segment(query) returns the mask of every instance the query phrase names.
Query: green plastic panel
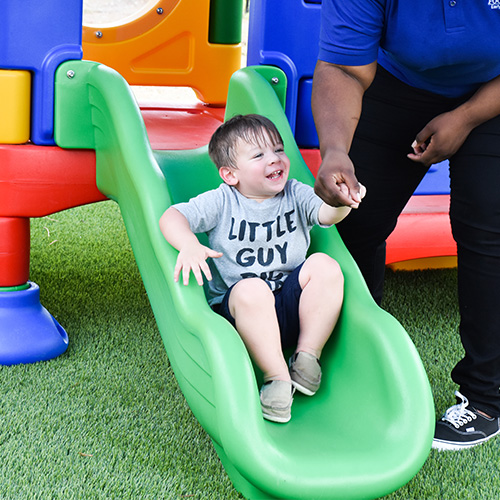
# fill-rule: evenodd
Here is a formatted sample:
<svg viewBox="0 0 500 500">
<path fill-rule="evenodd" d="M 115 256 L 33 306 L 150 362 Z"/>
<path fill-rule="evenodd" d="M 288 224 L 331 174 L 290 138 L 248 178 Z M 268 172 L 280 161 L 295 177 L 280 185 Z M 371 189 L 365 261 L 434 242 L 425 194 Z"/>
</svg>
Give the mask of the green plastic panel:
<svg viewBox="0 0 500 500">
<path fill-rule="evenodd" d="M 65 148 L 95 148 L 97 160 L 97 184 L 102 192 L 118 202 L 171 365 L 193 413 L 210 436 L 233 484 L 248 499 L 361 499 L 381 497 L 401 487 L 417 473 L 427 458 L 433 437 L 435 414 L 430 386 L 417 351 L 402 326 L 374 303 L 355 264 L 335 229 L 314 228 L 312 250 L 329 253 L 341 263 L 345 278 L 345 302 L 339 322 L 322 355 L 323 381 L 320 391 L 312 398 L 297 394 L 294 402 L 292 420 L 284 425 L 264 421 L 261 413 L 256 375 L 245 348 L 236 331 L 222 318 L 209 309 L 202 289 L 193 282 L 186 287 L 172 280 L 177 253 L 163 238 L 158 223 L 160 216 L 172 202 L 184 200 L 221 183 L 215 168 L 209 161 L 205 147 L 192 151 L 151 151 L 140 112 L 126 82 L 114 71 L 95 63 L 77 61 L 62 64 L 56 75 L 55 137 L 58 145 Z M 285 75 L 273 67 L 248 67 L 235 73 L 230 83 L 226 116 L 252 112 L 264 114 L 275 122 L 284 138 L 286 150 L 291 159 L 293 176 L 312 184 L 313 178 L 302 159 L 283 111 Z M 69 68 L 76 73 L 71 79 L 65 75 Z"/>
<path fill-rule="evenodd" d="M 209 39 L 209 43 L 228 44 L 237 44 L 241 42 L 242 32 L 243 0 L 210 0 Z"/>
</svg>

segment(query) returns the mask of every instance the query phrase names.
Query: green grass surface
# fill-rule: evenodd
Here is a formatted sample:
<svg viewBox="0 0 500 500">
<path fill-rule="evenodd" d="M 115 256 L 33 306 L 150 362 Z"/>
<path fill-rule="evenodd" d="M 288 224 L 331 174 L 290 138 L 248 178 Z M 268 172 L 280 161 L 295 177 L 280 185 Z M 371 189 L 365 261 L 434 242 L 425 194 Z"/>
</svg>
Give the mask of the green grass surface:
<svg viewBox="0 0 500 500">
<path fill-rule="evenodd" d="M 49 362 L 0 368 L 0 499 L 240 499 L 220 463 L 209 438 L 194 418 L 181 393 L 169 364 L 125 231 L 118 208 L 112 201 L 70 210 L 32 221 L 31 280 L 40 285 L 42 303 L 66 329 L 70 338 L 68 352 Z M 457 332 L 459 318 L 456 303 L 456 270 L 434 270 L 415 272 L 388 272 L 384 307 L 400 320 L 414 341 L 425 365 L 434 394 L 438 415 L 452 403 L 455 387 L 449 377 L 450 370 L 462 354 Z M 499 497 L 500 443 L 498 439 L 475 449 L 459 453 L 431 453 L 423 468 L 409 484 L 386 499 L 493 499 Z M 370 426 L 370 410 L 366 408 L 366 423 Z"/>
</svg>

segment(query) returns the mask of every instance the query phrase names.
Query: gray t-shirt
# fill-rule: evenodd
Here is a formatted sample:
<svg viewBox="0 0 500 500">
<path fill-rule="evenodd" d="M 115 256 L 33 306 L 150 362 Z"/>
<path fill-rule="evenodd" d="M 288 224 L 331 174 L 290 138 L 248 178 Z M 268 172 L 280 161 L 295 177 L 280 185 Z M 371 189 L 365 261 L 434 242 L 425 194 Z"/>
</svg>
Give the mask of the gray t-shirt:
<svg viewBox="0 0 500 500">
<path fill-rule="evenodd" d="M 235 188 L 223 183 L 216 189 L 203 193 L 187 202 L 174 205 L 176 209 L 186 217 L 193 233 L 207 233 L 210 248 L 223 253 L 222 257 L 212 260 L 211 267 L 217 268 L 209 285 L 209 303 L 213 305 L 221 302 L 224 295 L 231 286 L 242 279 L 250 277 L 259 277 L 267 282 L 273 291 L 279 289 L 288 275 L 305 260 L 310 241 L 309 232 L 312 226 L 319 224 L 318 217 L 319 208 L 323 203 L 311 187 L 291 178 L 282 192 L 272 198 L 259 202 L 245 197 Z"/>
</svg>

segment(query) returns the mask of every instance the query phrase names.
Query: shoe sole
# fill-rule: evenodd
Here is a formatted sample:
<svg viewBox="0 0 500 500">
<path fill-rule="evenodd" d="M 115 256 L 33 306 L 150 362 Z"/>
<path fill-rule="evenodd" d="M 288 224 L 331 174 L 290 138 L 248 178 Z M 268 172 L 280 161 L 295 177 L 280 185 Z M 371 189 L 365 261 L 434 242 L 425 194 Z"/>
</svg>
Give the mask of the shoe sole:
<svg viewBox="0 0 500 500">
<path fill-rule="evenodd" d="M 305 387 L 299 383 L 293 380 L 292 379 L 292 384 L 294 388 L 303 394 L 308 396 L 312 396 L 316 394 L 317 391 L 313 391 Z"/>
<path fill-rule="evenodd" d="M 459 451 L 465 449 L 471 448 L 484 443 L 494 437 L 500 434 L 500 429 L 493 434 L 485 438 L 471 442 L 462 443 L 458 444 L 456 442 L 439 440 L 434 439 L 432 443 L 432 448 L 440 452 L 443 451 Z"/>
<path fill-rule="evenodd" d="M 263 412 L 263 416 L 266 420 L 271 421 L 277 423 L 286 423 L 290 421 L 292 415 L 282 416 L 273 415 Z"/>
<path fill-rule="evenodd" d="M 294 372 L 291 370 L 293 363 L 293 357 L 294 356 L 290 357 L 288 361 L 288 365 L 290 369 L 290 374 L 292 379 L 291 382 L 293 387 L 304 395 L 311 396 L 315 395 L 317 391 L 319 389 L 319 385 L 316 389 L 317 390 L 312 390 L 306 387 L 299 382 L 293 379 L 294 374 L 298 372 Z"/>
</svg>

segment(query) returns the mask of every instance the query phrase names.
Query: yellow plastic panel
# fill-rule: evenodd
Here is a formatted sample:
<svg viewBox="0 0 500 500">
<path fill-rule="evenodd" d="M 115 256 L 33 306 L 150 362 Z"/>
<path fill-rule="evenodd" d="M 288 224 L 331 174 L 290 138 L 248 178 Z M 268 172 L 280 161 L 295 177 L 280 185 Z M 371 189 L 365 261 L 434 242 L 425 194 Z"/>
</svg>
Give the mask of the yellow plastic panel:
<svg viewBox="0 0 500 500">
<path fill-rule="evenodd" d="M 30 136 L 30 109 L 31 87 L 31 73 L 27 71 L 0 70 L 0 144 L 22 144 L 28 141 Z"/>
<path fill-rule="evenodd" d="M 241 44 L 227 44 L 209 43 L 209 30 L 210 0 L 152 0 L 142 11 L 118 25 L 83 26 L 83 59 L 100 62 L 117 70 L 131 85 L 184 86 L 193 88 L 200 100 L 213 105 L 225 105 L 229 80 L 234 71 L 241 67 Z"/>
<path fill-rule="evenodd" d="M 395 271 L 400 270 L 412 271 L 417 270 L 457 268 L 457 256 L 439 256 L 437 257 L 433 257 L 421 258 L 391 263 L 386 266 Z"/>
</svg>

